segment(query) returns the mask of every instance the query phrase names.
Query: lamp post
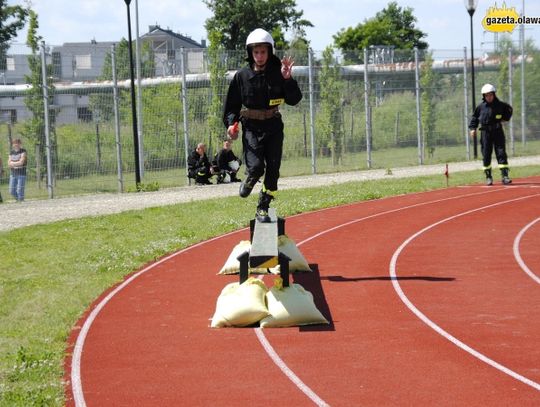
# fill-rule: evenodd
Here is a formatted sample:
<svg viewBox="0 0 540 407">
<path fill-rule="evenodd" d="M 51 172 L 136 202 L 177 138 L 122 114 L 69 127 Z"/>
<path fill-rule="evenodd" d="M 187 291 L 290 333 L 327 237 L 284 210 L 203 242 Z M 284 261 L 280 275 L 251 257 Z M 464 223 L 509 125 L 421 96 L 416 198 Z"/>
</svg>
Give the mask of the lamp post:
<svg viewBox="0 0 540 407">
<path fill-rule="evenodd" d="M 473 30 L 473 16 L 477 6 L 479 0 L 465 0 L 465 6 L 470 16 L 470 28 L 471 50 L 471 67 L 472 89 L 472 101 L 473 109 L 477 108 L 476 107 L 475 90 L 475 82 L 474 59 L 474 53 Z M 474 157 L 475 159 L 478 157 L 477 144 L 477 137 L 476 134 L 473 138 Z"/>
<path fill-rule="evenodd" d="M 139 145 L 137 124 L 136 103 L 135 95 L 134 72 L 134 68 L 132 50 L 131 18 L 130 17 L 130 6 L 131 0 L 124 0 L 126 4 L 127 8 L 128 37 L 128 53 L 130 65 L 131 99 L 132 109 L 133 136 L 134 144 L 135 168 L 136 186 L 138 191 L 141 180 L 141 172 L 140 168 L 139 155 Z"/>
</svg>

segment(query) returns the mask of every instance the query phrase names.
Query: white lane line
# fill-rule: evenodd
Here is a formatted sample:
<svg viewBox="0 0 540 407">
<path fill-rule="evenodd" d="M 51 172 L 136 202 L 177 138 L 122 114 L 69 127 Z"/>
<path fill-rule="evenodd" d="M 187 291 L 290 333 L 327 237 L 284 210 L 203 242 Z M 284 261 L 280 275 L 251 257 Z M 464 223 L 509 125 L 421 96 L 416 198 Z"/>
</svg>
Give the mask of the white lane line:
<svg viewBox="0 0 540 407">
<path fill-rule="evenodd" d="M 323 400 L 306 385 L 302 381 L 287 365 L 279 356 L 267 339 L 263 332 L 262 328 L 254 328 L 257 337 L 265 350 L 272 360 L 291 381 L 295 385 L 318 406 L 323 407 L 330 406 Z"/>
<path fill-rule="evenodd" d="M 196 244 L 187 248 L 181 250 L 168 256 L 136 273 L 119 285 L 112 291 L 99 303 L 95 307 L 86 319 L 77 338 L 72 355 L 71 380 L 72 390 L 76 407 L 86 407 L 81 376 L 81 362 L 85 341 L 89 331 L 94 321 L 100 312 L 114 296 L 134 280 L 143 274 L 149 271 L 158 265 L 188 251 L 203 245 L 233 234 L 243 232 L 245 228 L 240 230 L 231 232 Z M 305 240 L 298 244 L 299 245 L 338 228 L 363 220 L 393 212 L 431 203 L 488 193 L 502 191 L 502 188 L 477 193 L 467 194 L 455 197 L 441 199 L 430 202 L 417 204 L 393 210 L 387 211 L 361 219 L 346 223 L 319 233 Z M 277 364 L 277 360 L 271 359 Z M 260 333 L 264 338 L 264 333 Z M 303 216 L 299 214 L 295 216 Z M 318 210 L 323 211 L 324 209 Z"/>
<path fill-rule="evenodd" d="M 504 190 L 502 189 L 493 189 L 485 191 L 444 198 L 436 200 L 423 202 L 402 207 L 381 212 L 361 218 L 358 218 L 342 224 L 333 227 L 315 234 L 310 237 L 305 239 L 296 245 L 299 246 L 307 242 L 317 238 L 323 235 L 344 227 L 348 226 L 355 223 L 385 215 L 417 207 L 439 203 L 451 200 L 453 200 L 492 193 Z"/>
<path fill-rule="evenodd" d="M 486 209 L 518 201 L 540 196 L 540 194 L 534 194 L 522 197 L 500 202 L 464 212 L 444 219 L 424 228 L 404 241 L 394 254 L 390 263 L 389 271 L 393 286 L 398 295 L 404 304 L 423 322 L 442 336 L 463 350 L 498 370 L 540 391 L 540 384 L 519 374 L 482 354 L 453 336 L 433 322 L 412 303 L 404 293 L 399 283 L 396 272 L 396 265 L 400 254 L 409 243 L 425 232 L 443 223 L 457 218 L 466 215 Z"/>
<path fill-rule="evenodd" d="M 538 276 L 532 271 L 529 268 L 523 260 L 520 254 L 520 250 L 519 248 L 521 239 L 528 229 L 540 220 L 540 218 L 536 219 L 527 225 L 519 232 L 514 241 L 513 248 L 514 255 L 517 262 L 524 272 L 530 276 L 536 283 L 540 284 L 540 277 Z"/>
</svg>

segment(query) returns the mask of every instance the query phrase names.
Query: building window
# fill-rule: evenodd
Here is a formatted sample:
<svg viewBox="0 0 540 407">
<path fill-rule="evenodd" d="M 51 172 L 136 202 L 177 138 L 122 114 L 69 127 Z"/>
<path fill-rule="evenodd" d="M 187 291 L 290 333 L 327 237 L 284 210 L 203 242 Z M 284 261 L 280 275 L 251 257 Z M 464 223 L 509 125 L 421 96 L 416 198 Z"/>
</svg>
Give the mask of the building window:
<svg viewBox="0 0 540 407">
<path fill-rule="evenodd" d="M 6 60 L 6 70 L 9 71 L 15 71 L 15 58 L 11 57 L 7 57 Z"/>
<path fill-rule="evenodd" d="M 76 69 L 82 70 L 83 69 L 90 69 L 92 68 L 91 59 L 91 55 L 89 54 L 87 55 L 75 55 L 75 65 Z"/>
<path fill-rule="evenodd" d="M 53 76 L 57 78 L 61 78 L 62 72 L 62 65 L 61 67 L 62 60 L 61 53 L 59 52 L 52 52 L 52 54 Z"/>
<path fill-rule="evenodd" d="M 77 110 L 77 116 L 79 121 L 84 122 L 91 122 L 93 117 L 92 111 L 87 107 L 78 107 Z"/>
</svg>

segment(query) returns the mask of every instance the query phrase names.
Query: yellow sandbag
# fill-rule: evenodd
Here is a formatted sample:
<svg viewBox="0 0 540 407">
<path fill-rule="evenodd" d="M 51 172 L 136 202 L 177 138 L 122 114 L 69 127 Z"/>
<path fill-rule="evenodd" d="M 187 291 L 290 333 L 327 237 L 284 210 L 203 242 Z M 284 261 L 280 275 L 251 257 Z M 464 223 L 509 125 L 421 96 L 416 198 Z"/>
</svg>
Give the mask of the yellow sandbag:
<svg viewBox="0 0 540 407">
<path fill-rule="evenodd" d="M 216 310 L 211 323 L 211 328 L 228 327 L 234 326 L 238 327 L 247 326 L 255 323 L 269 315 L 265 302 L 265 297 L 267 289 L 263 282 L 255 278 L 249 278 L 243 284 L 235 283 L 231 283 L 225 286 L 217 300 Z"/>
<path fill-rule="evenodd" d="M 286 235 L 280 235 L 278 238 L 278 250 L 290 258 L 289 267 L 289 272 L 308 271 L 312 271 L 309 266 L 309 265 L 304 257 L 301 253 L 296 244 L 293 240 Z M 279 274 L 280 270 L 280 266 L 278 265 L 270 269 L 270 272 L 274 274 Z"/>
<path fill-rule="evenodd" d="M 246 240 L 247 241 L 240 241 L 233 249 L 225 263 L 221 269 L 217 274 L 238 274 L 240 270 L 240 262 L 237 260 L 238 256 L 251 249 L 251 245 L 250 241 Z M 249 268 L 249 273 L 254 274 L 265 274 L 268 272 L 266 268 Z"/>
<path fill-rule="evenodd" d="M 278 287 L 274 286 L 267 292 L 266 297 L 268 308 L 270 315 L 260 321 L 260 328 L 298 326 L 302 325 L 319 324 L 328 324 L 328 322 L 316 307 L 314 303 L 312 294 L 304 289 L 300 284 L 292 284 L 288 287 L 280 288 L 278 283 Z"/>
</svg>

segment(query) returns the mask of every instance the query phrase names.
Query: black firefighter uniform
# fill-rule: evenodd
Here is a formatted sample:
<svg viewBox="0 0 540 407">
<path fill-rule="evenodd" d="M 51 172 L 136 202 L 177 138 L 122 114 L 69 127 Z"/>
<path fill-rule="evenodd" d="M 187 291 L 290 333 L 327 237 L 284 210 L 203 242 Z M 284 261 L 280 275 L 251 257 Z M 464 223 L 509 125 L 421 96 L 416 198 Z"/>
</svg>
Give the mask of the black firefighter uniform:
<svg viewBox="0 0 540 407">
<path fill-rule="evenodd" d="M 243 134 L 242 139 L 244 159 L 247 177 L 245 181 L 253 187 L 264 173 L 263 191 L 272 195 L 276 192 L 282 155 L 284 132 L 284 126 L 279 109 L 279 104 L 297 105 L 302 98 L 302 94 L 297 83 L 293 78 L 284 79 L 281 72 L 281 60 L 271 53 L 265 71 L 254 71 L 250 65 L 238 70 L 230 84 L 225 104 L 223 121 L 227 128 L 239 120 L 242 124 Z"/>
<path fill-rule="evenodd" d="M 469 130 L 474 130 L 479 127 L 481 132 L 481 136 L 480 140 L 483 159 L 483 168 L 486 174 L 491 174 L 491 165 L 492 153 L 494 149 L 498 164 L 503 176 L 508 176 L 508 163 L 505 142 L 505 136 L 503 128 L 502 121 L 508 121 L 512 116 L 513 111 L 512 107 L 508 104 L 499 100 L 495 95 L 492 103 L 487 103 L 485 99 L 476 107 L 469 125 Z"/>
</svg>

